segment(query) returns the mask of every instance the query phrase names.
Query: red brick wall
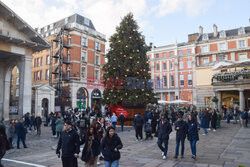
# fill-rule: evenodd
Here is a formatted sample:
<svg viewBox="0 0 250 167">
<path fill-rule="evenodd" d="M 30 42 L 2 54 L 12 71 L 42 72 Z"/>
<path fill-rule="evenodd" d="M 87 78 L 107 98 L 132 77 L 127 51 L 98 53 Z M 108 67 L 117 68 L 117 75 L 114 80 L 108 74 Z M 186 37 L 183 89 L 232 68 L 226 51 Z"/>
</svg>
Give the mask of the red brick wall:
<svg viewBox="0 0 250 167">
<path fill-rule="evenodd" d="M 81 37 L 76 35 L 71 35 L 71 43 L 72 43 L 76 44 L 81 45 Z"/>
<path fill-rule="evenodd" d="M 210 51 L 217 51 L 218 49 L 217 44 L 210 44 Z"/>
<path fill-rule="evenodd" d="M 235 49 L 236 47 L 236 41 L 229 41 L 228 44 L 228 49 Z"/>
<path fill-rule="evenodd" d="M 94 64 L 95 54 L 94 56 L 94 51 L 90 50 L 88 50 L 88 55 L 87 53 L 88 58 L 88 62 Z"/>
<path fill-rule="evenodd" d="M 94 49 L 95 49 L 95 42 L 92 40 L 88 39 L 88 47 Z"/>
</svg>

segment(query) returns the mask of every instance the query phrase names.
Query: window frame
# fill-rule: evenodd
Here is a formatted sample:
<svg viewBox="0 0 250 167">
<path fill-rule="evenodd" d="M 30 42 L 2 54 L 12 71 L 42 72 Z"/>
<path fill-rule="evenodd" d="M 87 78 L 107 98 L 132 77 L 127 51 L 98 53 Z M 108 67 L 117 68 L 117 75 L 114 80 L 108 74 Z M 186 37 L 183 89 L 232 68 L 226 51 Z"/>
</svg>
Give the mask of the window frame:
<svg viewBox="0 0 250 167">
<path fill-rule="evenodd" d="M 179 69 L 183 69 L 183 63 L 184 65 L 183 61 L 179 61 Z"/>
<path fill-rule="evenodd" d="M 174 75 L 170 75 L 170 86 L 173 87 L 175 86 L 174 77 Z"/>
<path fill-rule="evenodd" d="M 202 60 L 202 64 L 206 64 L 210 63 L 210 58 L 208 57 L 203 57 Z M 205 58 L 206 59 L 208 59 L 208 62 L 206 63 L 204 63 Z"/>
<path fill-rule="evenodd" d="M 192 86 L 193 82 L 192 84 L 192 74 L 188 74 L 188 86 Z M 191 80 L 191 85 L 190 83 Z"/>
<path fill-rule="evenodd" d="M 182 73 L 180 76 L 180 87 L 184 87 L 185 82 L 184 81 L 184 75 Z"/>
</svg>

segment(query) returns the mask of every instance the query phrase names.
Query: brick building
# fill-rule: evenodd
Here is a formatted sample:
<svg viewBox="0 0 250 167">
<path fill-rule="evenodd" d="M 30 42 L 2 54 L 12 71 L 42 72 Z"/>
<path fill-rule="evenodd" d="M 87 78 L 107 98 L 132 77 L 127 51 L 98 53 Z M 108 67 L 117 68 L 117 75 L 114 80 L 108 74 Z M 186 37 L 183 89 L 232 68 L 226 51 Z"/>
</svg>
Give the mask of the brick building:
<svg viewBox="0 0 250 167">
<path fill-rule="evenodd" d="M 101 98 L 103 90 L 102 77 L 103 73 L 102 68 L 105 63 L 105 37 L 102 33 L 97 32 L 91 20 L 77 14 L 68 17 L 46 26 L 41 28 L 37 28 L 36 31 L 48 41 L 52 45 L 53 43 L 53 51 L 49 50 L 44 50 L 33 55 L 32 76 L 32 85 L 49 84 L 50 75 L 52 75 L 51 79 L 53 87 L 56 88 L 56 84 L 58 83 L 58 71 L 57 67 L 60 60 L 55 56 L 58 49 L 58 43 L 52 42 L 60 31 L 62 27 L 67 26 L 69 29 L 69 36 L 67 36 L 70 47 L 67 54 L 65 48 L 63 51 L 65 55 L 69 55 L 68 65 L 66 70 L 66 65 L 63 65 L 63 90 L 64 94 L 63 99 L 65 105 L 75 108 L 77 107 L 83 109 L 94 106 L 95 104 L 100 106 Z M 66 71 L 69 71 L 69 76 L 65 75 Z M 51 52 L 53 52 L 53 57 L 51 57 Z"/>
</svg>

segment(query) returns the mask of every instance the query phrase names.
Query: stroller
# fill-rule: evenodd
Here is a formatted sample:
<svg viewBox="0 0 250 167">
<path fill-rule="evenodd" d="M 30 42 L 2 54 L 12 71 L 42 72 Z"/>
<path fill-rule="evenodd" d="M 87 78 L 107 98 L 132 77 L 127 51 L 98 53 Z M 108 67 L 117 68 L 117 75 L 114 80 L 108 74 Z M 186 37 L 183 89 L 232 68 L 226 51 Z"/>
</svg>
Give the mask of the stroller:
<svg viewBox="0 0 250 167">
<path fill-rule="evenodd" d="M 145 125 L 146 141 L 148 138 L 154 139 L 153 138 L 152 133 L 151 120 L 148 120 L 146 124 Z"/>
</svg>

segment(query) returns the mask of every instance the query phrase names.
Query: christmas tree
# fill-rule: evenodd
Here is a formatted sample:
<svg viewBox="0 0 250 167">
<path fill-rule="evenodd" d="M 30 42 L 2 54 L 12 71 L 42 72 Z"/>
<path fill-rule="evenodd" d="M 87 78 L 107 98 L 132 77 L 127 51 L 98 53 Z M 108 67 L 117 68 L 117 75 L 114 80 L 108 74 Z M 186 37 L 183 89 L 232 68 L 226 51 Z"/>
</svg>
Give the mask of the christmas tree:
<svg viewBox="0 0 250 167">
<path fill-rule="evenodd" d="M 103 69 L 105 73 L 103 76 L 105 89 L 103 95 L 103 102 L 104 104 L 129 106 L 144 106 L 149 103 L 154 103 L 156 100 L 153 92 L 150 73 L 148 73 L 149 69 L 149 62 L 146 53 L 148 49 L 145 43 L 144 37 L 142 35 L 138 30 L 139 29 L 137 24 L 133 17 L 133 13 L 128 13 L 122 20 L 119 27 L 116 27 L 116 33 L 111 36 L 109 41 L 110 43 L 110 49 L 106 56 L 108 62 L 104 65 Z"/>
</svg>

